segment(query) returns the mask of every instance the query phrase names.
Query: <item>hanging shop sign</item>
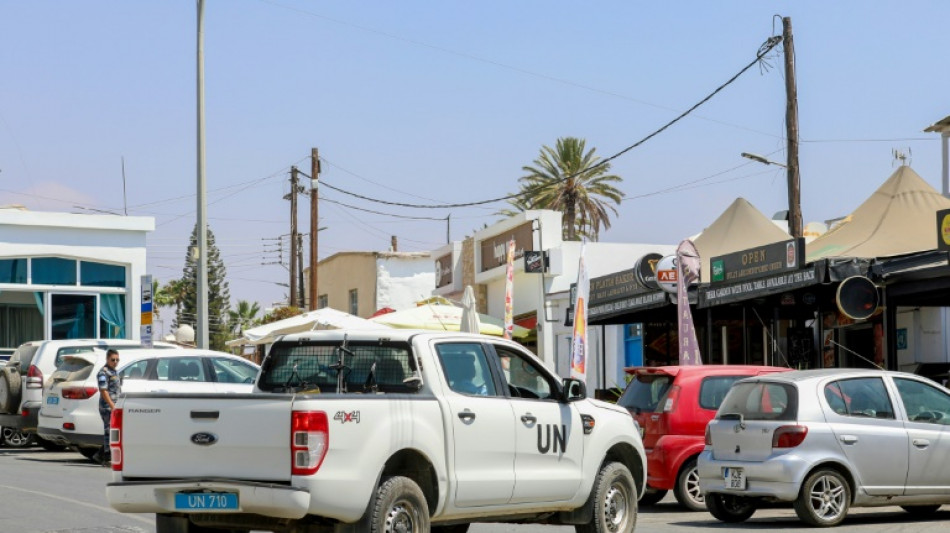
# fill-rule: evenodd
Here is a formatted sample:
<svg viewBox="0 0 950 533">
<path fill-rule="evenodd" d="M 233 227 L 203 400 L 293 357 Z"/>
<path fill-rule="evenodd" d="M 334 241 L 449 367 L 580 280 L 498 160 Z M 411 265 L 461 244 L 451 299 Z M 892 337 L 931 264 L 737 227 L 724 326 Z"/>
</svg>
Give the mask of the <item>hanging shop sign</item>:
<svg viewBox="0 0 950 533">
<path fill-rule="evenodd" d="M 770 276 L 784 272 L 794 271 L 804 264 L 805 246 L 803 237 L 786 241 L 764 245 L 741 251 L 710 258 L 710 284 L 733 283 Z"/>
<path fill-rule="evenodd" d="M 482 240 L 479 245 L 480 257 L 479 272 L 484 272 L 506 264 L 507 260 L 507 250 L 508 242 L 513 239 L 515 243 L 515 259 L 523 256 L 525 250 L 533 249 L 533 237 L 532 220 L 510 230 Z"/>
<path fill-rule="evenodd" d="M 524 250 L 524 273 L 544 273 L 549 265 L 548 253 L 538 250 Z"/>
<path fill-rule="evenodd" d="M 677 280 L 676 255 L 669 255 L 661 258 L 657 264 L 656 277 L 656 281 L 661 289 L 669 293 L 675 294 L 677 290 Z"/>
<path fill-rule="evenodd" d="M 937 211 L 937 233 L 938 237 L 937 241 L 937 249 L 943 251 L 950 251 L 950 209 L 946 209 Z"/>
<path fill-rule="evenodd" d="M 663 256 L 658 253 L 649 253 L 638 259 L 634 266 L 638 282 L 644 287 L 655 290 L 661 288 L 657 282 L 657 266 Z"/>
<path fill-rule="evenodd" d="M 453 284 L 452 252 L 439 258 L 435 262 L 435 272 L 436 288 L 444 287 Z"/>
</svg>

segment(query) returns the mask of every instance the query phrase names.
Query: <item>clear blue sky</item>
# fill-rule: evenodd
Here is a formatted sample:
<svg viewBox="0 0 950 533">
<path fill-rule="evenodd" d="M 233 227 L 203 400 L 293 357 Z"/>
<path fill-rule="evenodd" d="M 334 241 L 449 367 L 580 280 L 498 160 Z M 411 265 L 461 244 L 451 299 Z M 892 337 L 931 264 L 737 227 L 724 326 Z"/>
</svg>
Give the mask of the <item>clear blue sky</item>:
<svg viewBox="0 0 950 533">
<path fill-rule="evenodd" d="M 761 43 L 782 29 L 777 14 L 793 18 L 800 112 L 802 209 L 806 223 L 848 214 L 895 170 L 891 149 L 911 149 L 913 169 L 940 189 L 939 137 L 921 130 L 950 113 L 950 56 L 945 39 L 950 3 L 937 1 L 663 2 L 515 2 L 486 0 L 475 2 L 248 0 L 205 0 L 205 41 L 208 216 L 229 274 L 232 302 L 246 298 L 266 307 L 286 294 L 287 270 L 260 264 L 277 259 L 264 244 L 289 231 L 288 168 L 295 163 L 308 173 L 311 146 L 325 158 L 323 181 L 366 196 L 410 203 L 467 202 L 514 193 L 521 170 L 559 137 L 580 136 L 604 158 L 633 144 L 703 98 L 752 60 Z M 72 2 L 0 0 L 0 204 L 18 203 L 39 211 L 123 210 L 121 159 L 125 157 L 128 214 L 155 216 L 157 228 L 149 237 L 149 270 L 163 282 L 181 275 L 187 241 L 196 218 L 195 0 L 92 1 Z M 627 196 L 602 241 L 675 244 L 711 222 L 739 195 L 769 216 L 787 206 L 785 171 L 742 159 L 739 152 L 756 152 L 782 162 L 785 157 L 785 90 L 781 55 L 773 53 L 769 71 L 753 68 L 692 115 L 612 163 Z M 446 242 L 445 221 L 413 221 L 358 211 L 327 202 L 321 204 L 320 258 L 345 250 L 385 250 L 395 234 L 403 251 L 433 250 Z M 473 208 L 420 210 L 371 204 L 324 188 L 325 198 L 385 213 L 443 218 L 451 212 L 451 239 L 458 240 L 495 221 L 500 204 Z M 301 198 L 300 227 L 309 228 L 307 198 Z"/>
</svg>

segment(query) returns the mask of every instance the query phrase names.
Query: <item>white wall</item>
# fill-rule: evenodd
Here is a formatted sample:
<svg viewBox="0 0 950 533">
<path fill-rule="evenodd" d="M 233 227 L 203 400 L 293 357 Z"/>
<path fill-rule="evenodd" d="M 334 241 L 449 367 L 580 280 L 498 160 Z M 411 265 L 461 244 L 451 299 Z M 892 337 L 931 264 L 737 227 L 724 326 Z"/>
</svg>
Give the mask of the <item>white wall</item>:
<svg viewBox="0 0 950 533">
<path fill-rule="evenodd" d="M 435 283 L 434 266 L 433 259 L 427 254 L 420 254 L 407 257 L 389 256 L 381 253 L 377 258 L 376 264 L 377 274 L 376 309 L 387 307 L 394 309 L 402 309 L 412 307 L 417 301 L 427 298 L 432 294 Z"/>
</svg>

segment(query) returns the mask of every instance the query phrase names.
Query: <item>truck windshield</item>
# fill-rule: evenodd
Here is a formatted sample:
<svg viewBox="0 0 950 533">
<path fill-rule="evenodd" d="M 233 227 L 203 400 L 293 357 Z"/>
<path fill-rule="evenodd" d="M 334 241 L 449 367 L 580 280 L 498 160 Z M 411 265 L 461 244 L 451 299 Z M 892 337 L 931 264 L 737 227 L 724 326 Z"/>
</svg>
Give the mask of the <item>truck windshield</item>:
<svg viewBox="0 0 950 533">
<path fill-rule="evenodd" d="M 263 364 L 258 386 L 262 390 L 273 392 L 287 392 L 289 388 L 301 392 L 313 392 L 330 393 L 337 392 L 338 374 L 336 366 L 340 360 L 339 343 L 278 343 L 274 344 Z M 350 341 L 344 356 L 343 378 L 348 392 L 412 392 L 417 389 L 404 381 L 415 373 L 415 365 L 409 345 L 404 343 L 362 343 Z"/>
</svg>

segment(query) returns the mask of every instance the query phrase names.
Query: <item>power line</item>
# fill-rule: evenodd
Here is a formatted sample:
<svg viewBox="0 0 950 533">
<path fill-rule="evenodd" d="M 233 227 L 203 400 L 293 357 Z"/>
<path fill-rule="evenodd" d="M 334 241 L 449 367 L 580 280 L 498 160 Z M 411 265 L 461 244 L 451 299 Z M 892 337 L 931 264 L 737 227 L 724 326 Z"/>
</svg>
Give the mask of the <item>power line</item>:
<svg viewBox="0 0 950 533">
<path fill-rule="evenodd" d="M 707 102 L 756 64 L 771 50 L 781 42 L 781 36 L 771 36 L 758 50 L 756 58 L 701 100 L 679 115 L 642 139 L 586 169 L 581 172 L 589 172 L 599 167 L 606 165 L 611 161 L 638 147 L 667 129 Z M 542 186 L 525 189 L 519 192 L 500 197 L 479 201 L 449 204 L 431 205 L 414 204 L 378 199 L 347 191 L 329 184 L 324 180 L 320 184 L 335 191 L 371 202 L 402 207 L 424 209 L 437 209 L 469 207 L 509 200 L 523 196 L 527 196 L 542 188 Z M 561 178 L 560 182 L 564 182 L 574 178 L 582 173 L 578 172 Z"/>
</svg>

